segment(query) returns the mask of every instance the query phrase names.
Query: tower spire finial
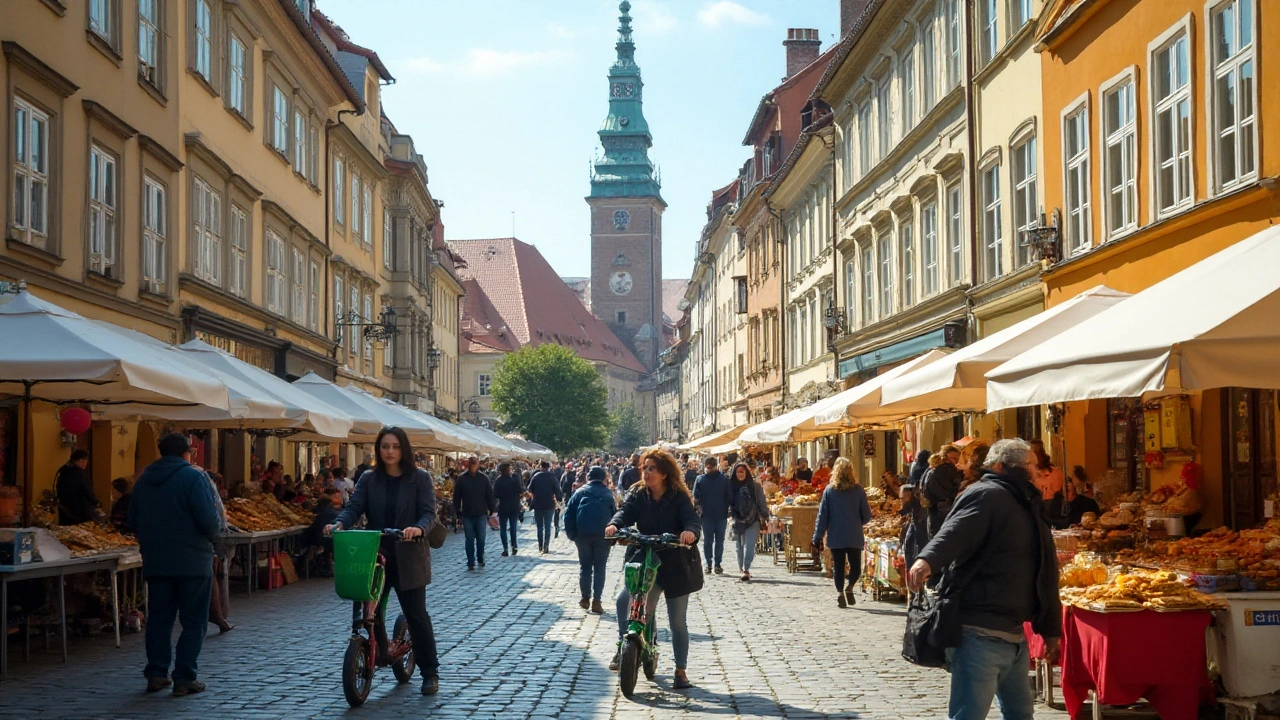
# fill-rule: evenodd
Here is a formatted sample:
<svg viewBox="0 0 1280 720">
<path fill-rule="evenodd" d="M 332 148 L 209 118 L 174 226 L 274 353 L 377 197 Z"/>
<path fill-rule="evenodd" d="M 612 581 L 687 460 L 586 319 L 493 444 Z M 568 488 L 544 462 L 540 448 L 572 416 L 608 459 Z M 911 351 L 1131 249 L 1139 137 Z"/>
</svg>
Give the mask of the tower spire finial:
<svg viewBox="0 0 1280 720">
<path fill-rule="evenodd" d="M 633 39 L 631 23 L 632 19 L 629 13 L 631 8 L 630 0 L 623 0 L 619 6 L 620 13 L 619 20 L 619 37 L 616 47 L 618 64 L 630 64 L 634 63 L 635 44 Z"/>
</svg>

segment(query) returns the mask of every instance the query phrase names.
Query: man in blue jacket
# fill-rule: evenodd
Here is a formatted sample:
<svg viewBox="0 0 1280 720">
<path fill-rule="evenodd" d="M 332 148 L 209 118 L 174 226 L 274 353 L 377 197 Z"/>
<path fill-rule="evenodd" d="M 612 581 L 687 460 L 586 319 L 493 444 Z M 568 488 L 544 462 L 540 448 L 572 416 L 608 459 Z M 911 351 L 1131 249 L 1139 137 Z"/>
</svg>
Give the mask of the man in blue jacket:
<svg viewBox="0 0 1280 720">
<path fill-rule="evenodd" d="M 552 522 L 557 506 L 563 499 L 563 495 L 559 480 L 550 470 L 550 462 L 544 461 L 540 464 L 541 469 L 531 477 L 529 484 L 530 504 L 534 512 L 540 553 L 545 554 L 550 552 L 549 545 L 552 539 Z"/>
<path fill-rule="evenodd" d="M 564 516 L 566 537 L 577 545 L 580 568 L 580 607 L 598 615 L 604 612 L 601 600 L 605 582 L 605 576 L 611 545 L 605 538 L 604 531 L 617 510 L 616 501 L 613 491 L 606 486 L 607 471 L 597 466 L 591 468 L 588 474 L 588 484 L 576 491 L 569 501 Z"/>
<path fill-rule="evenodd" d="M 137 480 L 128 513 L 128 523 L 136 532 L 143 561 L 143 573 L 148 584 L 149 602 L 145 642 L 147 661 L 144 671 L 148 692 L 156 692 L 172 684 L 174 696 L 203 692 L 205 684 L 197 679 L 197 663 L 206 630 L 210 606 L 214 541 L 224 528 L 225 518 L 220 514 L 211 481 L 202 470 L 190 464 L 190 443 L 184 435 L 174 433 L 162 437 L 157 446 L 162 457 L 147 467 Z M 171 681 L 168 672 L 174 654 L 170 639 L 175 619 L 180 619 L 182 631 L 177 644 Z"/>
<path fill-rule="evenodd" d="M 729 480 L 718 468 L 717 458 L 710 456 L 704 460 L 705 471 L 696 481 L 692 492 L 695 503 L 700 512 L 703 531 L 703 547 L 707 574 L 723 574 L 722 561 L 728 514 L 732 503 L 732 494 Z"/>
</svg>

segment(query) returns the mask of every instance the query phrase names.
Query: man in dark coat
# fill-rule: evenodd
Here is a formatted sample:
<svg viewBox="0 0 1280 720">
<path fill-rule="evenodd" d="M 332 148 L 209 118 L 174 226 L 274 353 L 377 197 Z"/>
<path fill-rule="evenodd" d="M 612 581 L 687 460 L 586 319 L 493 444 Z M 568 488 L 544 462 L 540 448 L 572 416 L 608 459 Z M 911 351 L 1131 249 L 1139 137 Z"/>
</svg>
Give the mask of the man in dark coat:
<svg viewBox="0 0 1280 720">
<path fill-rule="evenodd" d="M 722 562 L 724 542 L 726 535 L 729 510 L 732 503 L 732 491 L 729 480 L 718 468 L 717 460 L 714 456 L 706 458 L 704 462 L 705 472 L 696 480 L 693 490 L 693 499 L 701 514 L 703 548 L 706 565 L 705 573 L 723 574 Z"/>
<path fill-rule="evenodd" d="M 632 454 L 629 466 L 622 472 L 618 480 L 618 487 L 625 495 L 640 479 L 640 473 L 639 469 L 640 459 L 640 454 Z"/>
<path fill-rule="evenodd" d="M 532 476 L 529 483 L 530 505 L 534 512 L 540 554 L 550 553 L 549 546 L 552 537 L 552 521 L 558 505 L 564 499 L 560 483 L 550 469 L 550 464 L 544 460 L 540 465 L 541 469 Z"/>
<path fill-rule="evenodd" d="M 959 640 L 946 650 L 951 677 L 949 716 L 955 718 L 987 717 L 993 697 L 998 698 L 1004 717 L 1033 717 L 1033 697 L 1024 675 L 1030 659 L 1023 624 L 1030 620 L 1033 630 L 1045 638 L 1047 659 L 1052 664 L 1058 652 L 1062 628 L 1056 554 L 1051 531 L 1043 516 L 1040 491 L 1031 483 L 1029 471 L 1034 459 L 1028 442 L 1017 439 L 994 442 L 987 457 L 987 473 L 961 495 L 942 526 L 922 551 L 908 573 L 909 588 L 918 592 L 934 572 L 943 573 L 938 585 L 939 597 L 948 597 L 954 587 L 959 627 L 941 628 L 943 633 Z"/>
<path fill-rule="evenodd" d="M 497 509 L 492 484 L 486 475 L 479 471 L 479 460 L 472 456 L 466 462 L 466 471 L 455 480 L 453 502 L 456 516 L 461 518 L 464 527 L 467 562 L 467 570 L 474 570 L 477 560 L 481 568 L 485 565 L 484 555 L 485 543 L 488 530 L 488 519 Z"/>
<path fill-rule="evenodd" d="M 73 452 L 68 463 L 61 467 L 56 476 L 55 487 L 58 498 L 60 525 L 73 525 L 93 520 L 99 502 L 94 491 L 90 475 L 87 469 L 90 453 L 81 449 Z"/>
<path fill-rule="evenodd" d="M 128 512 L 128 524 L 136 532 L 143 561 L 143 572 L 148 585 L 148 614 L 145 639 L 147 662 L 144 672 L 148 692 L 156 692 L 172 684 L 175 696 L 201 692 L 206 685 L 197 679 L 198 659 L 207 627 L 211 597 L 214 542 L 226 524 L 211 482 L 204 472 L 190 464 L 190 443 L 184 435 L 174 433 L 162 437 L 157 445 L 161 457 L 145 469 L 137 481 Z M 174 657 L 171 638 L 175 618 L 180 621 L 183 630 L 177 642 L 171 682 L 169 675 L 170 660 Z"/>
<path fill-rule="evenodd" d="M 517 535 L 522 498 L 526 490 L 521 479 L 513 474 L 511 463 L 503 462 L 498 465 L 498 475 L 494 482 L 494 492 L 497 508 L 500 536 L 503 547 L 502 556 L 517 555 Z"/>
<path fill-rule="evenodd" d="M 926 472 L 923 479 L 923 497 L 928 509 L 928 529 L 930 538 L 939 531 L 958 494 L 963 475 L 957 466 L 960 456 L 960 450 L 951 444 L 941 449 L 944 459 L 940 464 Z"/>
</svg>

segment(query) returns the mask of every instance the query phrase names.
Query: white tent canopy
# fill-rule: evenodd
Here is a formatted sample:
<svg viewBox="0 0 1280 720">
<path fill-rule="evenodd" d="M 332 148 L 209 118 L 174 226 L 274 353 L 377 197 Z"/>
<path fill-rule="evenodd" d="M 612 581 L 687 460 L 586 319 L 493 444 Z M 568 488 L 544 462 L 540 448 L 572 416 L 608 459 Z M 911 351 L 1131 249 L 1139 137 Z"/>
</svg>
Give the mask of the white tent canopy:
<svg viewBox="0 0 1280 720">
<path fill-rule="evenodd" d="M 810 415 L 813 405 L 793 410 L 750 427 L 741 433 L 736 442 L 741 445 L 758 444 L 773 444 L 791 442 L 791 431 L 794 425 Z"/>
<path fill-rule="evenodd" d="M 727 444 L 739 438 L 748 428 L 752 427 L 751 424 L 743 424 L 713 433 L 677 446 L 678 449 L 690 451 L 704 449 Z"/>
<path fill-rule="evenodd" d="M 903 374 L 883 385 L 881 405 L 883 413 L 904 417 L 934 412 L 981 411 L 986 409 L 986 373 L 1002 363 L 1119 303 L 1130 295 L 1099 285 L 1072 299 L 962 348 L 937 361 Z"/>
<path fill-rule="evenodd" d="M 293 382 L 295 387 L 355 418 L 359 418 L 367 423 L 364 427 L 372 431 L 361 434 L 353 432 L 347 439 L 351 442 L 373 442 L 380 427 L 401 427 L 414 444 L 429 444 L 435 440 L 435 433 L 429 428 L 405 414 L 397 412 L 394 407 L 381 403 L 371 395 L 337 385 L 311 372 Z M 375 424 L 378 429 L 372 429 Z"/>
<path fill-rule="evenodd" d="M 902 419 L 901 415 L 885 412 L 879 407 L 884 386 L 895 379 L 907 374 L 943 361 L 949 356 L 943 349 L 932 349 L 865 382 L 815 404 L 812 410 L 811 417 L 798 425 L 795 431 L 799 440 L 847 431 L 860 426 L 888 423 Z"/>
<path fill-rule="evenodd" d="M 1071 329 L 1015 357 L 988 373 L 988 410 L 1070 401 L 1167 394 L 1224 387 L 1280 388 L 1280 272 L 1280 227 L 1270 227 L 1177 273 Z"/>
<path fill-rule="evenodd" d="M 475 443 L 457 426 L 442 419 L 426 413 L 399 405 L 386 398 L 372 398 L 378 402 L 389 405 L 397 412 L 407 414 L 418 423 L 431 429 L 435 433 L 436 449 L 452 447 L 445 452 L 469 451 L 475 449 Z"/>
</svg>

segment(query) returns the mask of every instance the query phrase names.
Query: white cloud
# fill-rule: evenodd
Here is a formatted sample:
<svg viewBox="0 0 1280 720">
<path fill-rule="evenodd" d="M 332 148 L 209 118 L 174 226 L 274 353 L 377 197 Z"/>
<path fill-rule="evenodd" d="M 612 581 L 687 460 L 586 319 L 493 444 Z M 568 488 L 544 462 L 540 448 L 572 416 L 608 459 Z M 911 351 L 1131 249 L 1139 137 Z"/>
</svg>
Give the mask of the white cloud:
<svg viewBox="0 0 1280 720">
<path fill-rule="evenodd" d="M 676 17 L 665 4 L 653 2 L 646 2 L 633 7 L 633 24 L 636 30 L 645 34 L 658 34 L 667 32 L 675 28 L 678 24 Z"/>
<path fill-rule="evenodd" d="M 473 48 L 466 51 L 462 59 L 455 62 L 441 62 L 426 56 L 410 59 L 404 64 L 410 71 L 428 74 L 460 74 L 483 78 L 491 78 L 523 69 L 557 64 L 570 57 L 571 53 L 563 49 L 529 51 L 513 50 L 496 50 L 488 48 Z"/>
<path fill-rule="evenodd" d="M 769 23 L 770 19 L 767 15 L 754 11 L 732 0 L 720 0 L 707 5 L 698 13 L 698 18 L 703 24 L 713 28 L 728 24 L 751 25 L 760 25 Z"/>
<path fill-rule="evenodd" d="M 551 21 L 546 24 L 546 32 L 551 38 L 566 40 L 575 38 L 579 33 L 568 26 L 557 22 Z"/>
</svg>

